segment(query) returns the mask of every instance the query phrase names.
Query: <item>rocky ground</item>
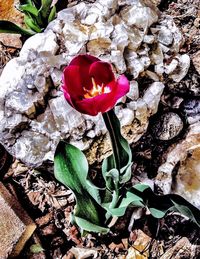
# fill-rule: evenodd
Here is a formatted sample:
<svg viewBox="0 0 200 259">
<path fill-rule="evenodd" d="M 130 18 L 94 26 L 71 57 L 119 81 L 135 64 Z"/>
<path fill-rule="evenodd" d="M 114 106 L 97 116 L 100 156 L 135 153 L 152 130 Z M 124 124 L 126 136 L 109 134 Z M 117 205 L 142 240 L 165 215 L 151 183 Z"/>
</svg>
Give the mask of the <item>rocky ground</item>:
<svg viewBox="0 0 200 259">
<path fill-rule="evenodd" d="M 37 230 L 24 249 L 19 258 L 91 258 L 158 258 L 164 259 L 173 258 L 200 258 L 200 230 L 194 223 L 176 213 L 171 213 L 161 220 L 156 220 L 144 211 L 139 211 L 128 210 L 125 217 L 119 220 L 112 232 L 108 236 L 88 235 L 82 238 L 77 229 L 69 223 L 70 212 L 75 204 L 72 193 L 56 182 L 52 174 L 44 171 L 36 172 L 28 168 L 23 164 L 7 155 L 2 147 L 1 171 L 2 175 L 11 164 L 7 174 L 1 177 L 6 186 L 17 196 L 19 201 L 28 212 L 37 225 Z M 200 106 L 200 92 L 199 88 L 200 78 L 200 5 L 199 0 L 179 0 L 175 1 L 161 1 L 159 8 L 162 15 L 171 15 L 184 36 L 184 43 L 181 47 L 180 54 L 189 54 L 192 61 L 187 75 L 178 83 L 167 77 L 164 78 L 165 88 L 156 114 L 150 118 L 148 129 L 144 135 L 136 142 L 132 144 L 133 156 L 133 175 L 132 182 L 141 181 L 144 175 L 151 184 L 151 179 L 162 173 L 161 165 L 170 159 L 168 154 L 176 148 L 178 143 L 182 143 L 187 140 L 190 126 L 199 120 Z M 8 60 L 18 55 L 19 46 L 7 46 L 1 43 L 1 69 Z M 141 97 L 147 83 L 146 78 L 141 76 L 138 80 L 139 85 L 143 85 L 144 89 L 140 91 Z M 91 175 L 95 180 L 99 169 L 97 164 L 91 168 Z M 173 173 L 177 173 L 182 162 L 180 157 L 180 161 L 172 168 Z M 190 152 L 190 156 L 198 161 L 200 158 L 197 151 L 194 155 Z M 157 184 L 157 193 L 163 193 L 162 185 Z M 190 162 L 185 163 L 193 168 Z M 198 175 L 195 181 L 198 186 Z M 161 178 L 157 177 L 158 183 Z M 199 145 L 199 138 L 197 144 Z"/>
</svg>

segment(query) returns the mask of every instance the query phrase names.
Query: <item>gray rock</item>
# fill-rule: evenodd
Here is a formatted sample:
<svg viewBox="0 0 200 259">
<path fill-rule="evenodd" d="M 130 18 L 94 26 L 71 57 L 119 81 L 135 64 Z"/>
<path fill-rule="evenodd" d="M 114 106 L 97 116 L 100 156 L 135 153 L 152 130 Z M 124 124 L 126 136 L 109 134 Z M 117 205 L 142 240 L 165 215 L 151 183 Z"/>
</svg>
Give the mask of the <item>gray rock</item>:
<svg viewBox="0 0 200 259">
<path fill-rule="evenodd" d="M 172 32 L 168 29 L 164 27 L 161 27 L 161 31 L 160 29 L 158 36 L 158 41 L 163 44 L 167 46 L 171 44 L 172 44 L 173 40 L 173 36 Z"/>
<path fill-rule="evenodd" d="M 52 161 L 56 146 L 62 137 L 84 150 L 90 162 L 100 161 L 111 151 L 105 126 L 100 115 L 93 117 L 80 114 L 67 104 L 60 89 L 62 72 L 65 67 L 75 55 L 89 51 L 93 55 L 100 56 L 101 59 L 112 63 L 116 77 L 123 73 L 127 72 L 136 79 L 151 65 L 163 65 L 163 50 L 157 39 L 161 26 L 156 26 L 154 36 L 146 33 L 158 20 L 158 15 L 156 7 L 152 5 L 147 5 L 143 0 L 128 1 L 121 7 L 119 13 L 115 13 L 121 1 L 113 0 L 106 1 L 98 0 L 93 4 L 82 3 L 61 11 L 53 22 L 49 24 L 45 32 L 37 34 L 27 40 L 22 49 L 19 57 L 12 60 L 5 67 L 0 78 L 0 140 L 10 153 L 31 167 L 38 167 L 49 161 Z M 148 86 L 143 96 L 139 92 L 139 86 L 131 84 L 131 90 L 125 103 L 116 107 L 116 112 L 123 125 L 122 132 L 129 142 L 137 141 L 147 129 L 149 117 L 157 112 L 158 106 L 164 86 L 160 81 Z M 174 32 L 177 28 L 173 22 L 163 18 L 162 26 L 173 27 L 173 44 L 175 40 Z M 154 74 L 153 79 L 157 82 L 160 77 L 150 70 L 150 75 Z"/>
<path fill-rule="evenodd" d="M 200 209 L 200 154 L 200 141 L 199 137 L 200 131 L 200 123 L 198 122 L 190 126 L 188 133 L 182 141 L 177 144 L 172 146 L 167 152 L 164 156 L 165 157 L 164 162 L 159 168 L 155 181 L 156 186 L 159 186 L 164 194 L 175 193 L 180 195 L 190 202 L 195 206 Z M 172 175 L 175 168 L 177 172 L 176 175 Z"/>
<path fill-rule="evenodd" d="M 185 100 L 184 106 L 184 110 L 186 114 L 187 120 L 189 124 L 192 124 L 200 120 L 200 100 L 198 99 L 191 99 L 186 101 Z"/>
<path fill-rule="evenodd" d="M 193 54 L 192 60 L 193 64 L 195 67 L 195 68 L 199 75 L 200 75 L 200 51 L 197 51 L 197 52 Z"/>
<path fill-rule="evenodd" d="M 177 58 L 179 62 L 179 63 L 176 70 L 174 70 L 174 72 L 170 75 L 170 79 L 171 78 L 176 82 L 180 82 L 186 75 L 189 69 L 190 65 L 190 58 L 187 54 L 183 54 L 185 55 L 177 56 Z"/>
<path fill-rule="evenodd" d="M 153 131 L 156 138 L 160 140 L 168 140 L 172 139 L 177 136 L 181 131 L 183 128 L 183 122 L 180 117 L 176 113 L 170 112 L 164 114 L 160 117 L 158 119 L 155 123 L 155 126 L 153 127 Z"/>
</svg>

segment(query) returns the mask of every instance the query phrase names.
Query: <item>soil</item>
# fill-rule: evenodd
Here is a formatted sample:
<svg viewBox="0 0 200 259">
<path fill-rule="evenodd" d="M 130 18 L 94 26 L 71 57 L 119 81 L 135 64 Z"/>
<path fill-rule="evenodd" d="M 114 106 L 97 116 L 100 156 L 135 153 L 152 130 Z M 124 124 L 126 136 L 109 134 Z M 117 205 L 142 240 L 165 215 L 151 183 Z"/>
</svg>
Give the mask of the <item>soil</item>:
<svg viewBox="0 0 200 259">
<path fill-rule="evenodd" d="M 128 210 L 124 218 L 119 219 L 112 233 L 106 236 L 92 235 L 81 237 L 76 227 L 69 223 L 70 214 L 74 205 L 74 200 L 71 192 L 67 190 L 57 182 L 53 176 L 47 172 L 36 172 L 28 169 L 17 161 L 12 165 L 3 179 L 4 184 L 17 195 L 18 199 L 22 205 L 37 224 L 37 229 L 32 237 L 26 245 L 19 258 L 73 258 L 73 254 L 69 250 L 73 247 L 84 247 L 90 249 L 96 249 L 99 253 L 98 258 L 126 258 L 122 256 L 127 254 L 127 249 L 134 245 L 136 238 L 136 234 L 138 229 L 142 230 L 150 239 L 146 246 L 139 250 L 142 257 L 131 257 L 134 258 L 160 258 L 170 248 L 174 247 L 182 237 L 187 237 L 191 244 L 200 245 L 200 229 L 193 223 L 177 214 L 173 213 L 167 214 L 162 220 L 157 220 L 141 211 L 143 216 L 134 222 L 132 230 L 128 232 L 131 222 L 132 209 Z M 197 89 L 200 82 L 200 76 L 192 64 L 188 74 L 179 84 L 166 79 L 166 87 L 157 114 L 150 119 L 148 130 L 138 142 L 132 145 L 133 155 L 133 173 L 135 177 L 143 173 L 147 173 L 150 179 L 155 177 L 158 168 L 162 163 L 168 148 L 182 139 L 187 132 L 188 126 L 184 112 L 182 108 L 182 102 L 192 98 L 200 98 L 200 91 L 194 93 L 191 86 L 196 85 Z M 185 43 L 181 50 L 181 53 L 188 53 L 192 57 L 200 48 L 200 4 L 199 0 L 189 0 L 165 1 L 163 0 L 159 6 L 161 12 L 173 16 L 176 23 L 185 35 Z M 184 126 L 179 136 L 167 141 L 156 140 L 154 133 L 153 126 L 161 115 L 166 112 L 175 112 L 183 119 Z M 0 51 L 1 61 L 0 68 L 3 68 L 10 58 L 18 55 L 19 51 L 3 44 Z M 0 146 L 0 172 L 7 171 L 6 166 L 10 163 L 11 159 L 2 146 Z M 99 169 L 98 167 L 91 170 L 91 176 L 95 177 Z M 196 257 L 170 257 L 173 258 L 200 258 L 200 253 L 196 253 Z M 34 252 L 34 244 L 41 248 L 39 252 Z M 92 256 L 81 258 L 94 258 Z M 148 255 L 145 254 L 148 249 Z M 194 15 L 196 10 L 197 16 Z"/>
</svg>

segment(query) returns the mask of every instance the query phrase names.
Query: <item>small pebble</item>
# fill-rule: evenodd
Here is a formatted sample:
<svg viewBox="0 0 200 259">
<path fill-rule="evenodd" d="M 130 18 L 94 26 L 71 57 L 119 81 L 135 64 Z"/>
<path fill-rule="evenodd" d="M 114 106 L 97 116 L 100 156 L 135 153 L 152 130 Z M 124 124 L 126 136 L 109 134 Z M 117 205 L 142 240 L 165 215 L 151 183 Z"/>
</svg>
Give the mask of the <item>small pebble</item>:
<svg viewBox="0 0 200 259">
<path fill-rule="evenodd" d="M 183 124 L 182 120 L 177 113 L 169 112 L 162 115 L 157 120 L 154 125 L 155 125 L 153 128 L 153 132 L 155 136 L 155 138 L 161 140 L 166 140 L 164 141 L 170 140 L 177 136 L 181 131 L 183 128 Z"/>
</svg>

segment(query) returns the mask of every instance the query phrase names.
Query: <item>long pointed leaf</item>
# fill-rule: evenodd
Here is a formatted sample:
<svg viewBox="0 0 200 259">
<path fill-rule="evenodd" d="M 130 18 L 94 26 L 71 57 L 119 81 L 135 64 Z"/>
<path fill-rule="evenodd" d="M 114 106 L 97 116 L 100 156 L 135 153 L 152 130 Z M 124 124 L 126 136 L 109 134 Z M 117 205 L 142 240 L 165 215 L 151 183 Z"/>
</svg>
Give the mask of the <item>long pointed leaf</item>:
<svg viewBox="0 0 200 259">
<path fill-rule="evenodd" d="M 113 152 L 113 154 L 106 158 L 103 162 L 102 167 L 102 172 L 105 179 L 105 177 L 106 173 L 114 168 L 118 169 L 120 173 L 120 177 L 119 181 L 120 183 L 124 183 L 130 180 L 131 175 L 130 164 L 131 166 L 132 157 L 132 153 L 129 145 L 127 140 L 121 135 L 121 129 L 119 120 L 112 109 L 108 112 L 103 114 L 103 116 L 105 123 L 110 135 L 112 144 Z"/>
<path fill-rule="evenodd" d="M 39 11 L 38 12 L 37 8 L 30 4 L 26 4 L 24 5 L 19 5 L 19 7 L 18 7 L 20 11 L 25 12 L 27 12 L 35 16 L 37 16 Z"/>
<path fill-rule="evenodd" d="M 10 33 L 17 34 L 26 35 L 30 36 L 35 34 L 35 32 L 31 30 L 27 30 L 22 28 L 15 24 L 9 21 L 4 20 L 0 20 L 0 33 Z"/>
<path fill-rule="evenodd" d="M 87 179 L 88 173 L 88 163 L 86 158 L 84 154 L 77 148 L 63 141 L 58 144 L 55 155 L 54 162 L 54 172 L 56 179 L 72 190 L 76 198 L 76 204 L 74 216 L 76 222 L 76 218 L 80 218 L 100 227 L 104 227 L 103 226 L 105 215 L 105 210 L 99 205 L 100 201 L 99 189 L 92 184 L 88 184 L 89 180 Z M 78 226 L 84 229 L 82 225 Z M 92 229 L 89 231 L 93 231 Z"/>
<path fill-rule="evenodd" d="M 53 6 L 48 17 L 48 23 L 49 23 L 55 19 L 56 15 L 56 6 Z"/>
</svg>

